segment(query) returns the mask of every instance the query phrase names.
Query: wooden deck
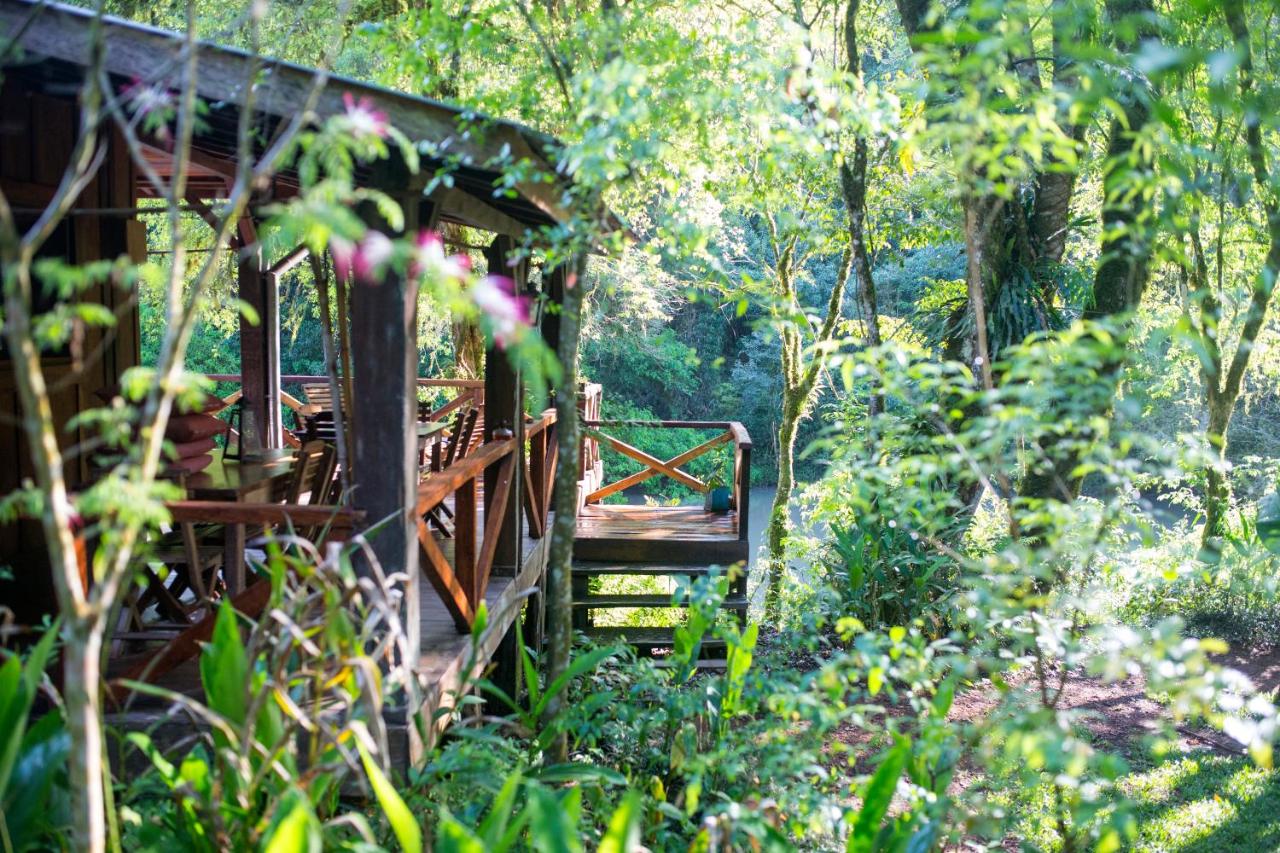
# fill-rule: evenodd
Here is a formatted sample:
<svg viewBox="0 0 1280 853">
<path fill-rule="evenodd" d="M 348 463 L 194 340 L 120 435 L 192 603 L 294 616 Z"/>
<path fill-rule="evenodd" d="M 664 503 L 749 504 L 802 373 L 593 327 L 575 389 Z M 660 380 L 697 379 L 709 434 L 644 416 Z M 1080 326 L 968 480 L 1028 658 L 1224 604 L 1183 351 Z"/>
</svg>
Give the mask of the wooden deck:
<svg viewBox="0 0 1280 853">
<path fill-rule="evenodd" d="M 417 670 L 420 693 L 420 719 L 433 721 L 427 740 L 439 737 L 449 722 L 449 710 L 456 706 L 464 682 L 480 677 L 491 664 L 502 641 L 522 613 L 524 600 L 540 585 L 547 563 L 550 538 L 534 539 L 526 534 L 523 539 L 521 568 L 518 576 L 491 576 L 484 598 L 488 617 L 486 627 L 473 646 L 472 635 L 458 632 L 453 616 L 425 577 L 418 583 L 420 644 Z M 128 730 L 148 730 L 159 743 L 178 743 L 192 734 L 189 716 L 164 700 L 135 693 L 124 710 L 107 714 L 110 723 Z M 426 744 L 411 729 L 405 708 L 387 710 L 388 732 L 392 760 L 400 767 L 419 757 Z M 203 698 L 198 657 L 190 659 L 156 680 L 159 686 L 198 699 Z M 109 679 L 134 662 L 129 657 L 115 660 Z M 477 489 L 477 514 L 483 530 L 484 504 L 482 489 Z M 443 551 L 452 561 L 455 539 L 439 539 Z"/>
<path fill-rule="evenodd" d="M 716 513 L 706 512 L 700 507 L 677 506 L 673 507 L 608 504 L 589 504 L 580 509 L 574 551 L 575 559 L 587 561 L 652 563 L 657 562 L 678 565 L 726 564 L 748 559 L 749 546 L 748 541 L 740 536 L 738 512 Z"/>
<path fill-rule="evenodd" d="M 536 540 L 525 535 L 523 543 L 523 566 L 518 577 L 491 577 L 485 596 L 488 622 L 473 653 L 471 636 L 459 633 L 447 608 L 429 584 L 420 584 L 420 611 L 421 651 L 418 670 L 422 694 L 422 717 L 436 721 L 432 734 L 438 736 L 446 727 L 448 715 L 438 713 L 455 707 L 460 687 L 464 681 L 475 677 L 489 665 L 503 639 L 520 616 L 523 602 L 541 581 L 546 567 L 550 537 Z M 402 745 L 392 744 L 393 754 L 399 745 L 407 756 L 415 755 L 417 746 L 404 730 L 406 739 Z"/>
</svg>

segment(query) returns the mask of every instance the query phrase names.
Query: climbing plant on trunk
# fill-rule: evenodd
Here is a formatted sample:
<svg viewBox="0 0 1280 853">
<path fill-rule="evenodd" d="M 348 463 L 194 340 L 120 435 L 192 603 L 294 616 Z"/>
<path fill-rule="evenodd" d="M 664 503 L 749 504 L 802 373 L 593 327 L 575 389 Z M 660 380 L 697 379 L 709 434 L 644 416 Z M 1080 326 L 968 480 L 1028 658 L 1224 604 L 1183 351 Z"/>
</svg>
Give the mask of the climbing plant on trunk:
<svg viewBox="0 0 1280 853">
<path fill-rule="evenodd" d="M 777 486 L 769 517 L 765 538 L 768 560 L 768 572 L 765 605 L 767 614 L 776 615 L 779 609 L 781 588 L 785 570 L 785 540 L 790 527 L 790 503 L 795 484 L 794 462 L 797 431 L 802 420 L 809 415 L 815 402 L 826 357 L 826 348 L 835 335 L 852 263 L 852 252 L 845 252 L 820 325 L 815 328 L 801 303 L 797 290 L 797 277 L 802 267 L 799 236 L 795 234 L 780 239 L 776 225 L 770 219 L 770 231 L 776 258 L 773 271 L 777 303 L 784 314 L 778 326 L 781 343 L 781 361 L 783 392 L 777 437 Z"/>
</svg>

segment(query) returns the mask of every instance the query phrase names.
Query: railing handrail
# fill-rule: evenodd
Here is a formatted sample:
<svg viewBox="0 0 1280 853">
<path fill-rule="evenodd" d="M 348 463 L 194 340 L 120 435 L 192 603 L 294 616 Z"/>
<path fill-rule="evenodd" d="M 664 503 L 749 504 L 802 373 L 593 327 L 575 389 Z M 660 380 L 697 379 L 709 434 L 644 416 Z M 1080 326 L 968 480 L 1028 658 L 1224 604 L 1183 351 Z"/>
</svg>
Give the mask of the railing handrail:
<svg viewBox="0 0 1280 853">
<path fill-rule="evenodd" d="M 736 421 L 702 421 L 656 420 L 604 419 L 583 420 L 583 426 L 590 428 L 627 427 L 665 429 L 693 429 L 724 430 L 732 433 L 736 444 L 741 447 L 753 447 L 752 441 L 744 424 Z"/>
<path fill-rule="evenodd" d="M 482 389 L 485 384 L 483 380 L 451 379 L 431 377 L 417 377 L 417 385 L 424 387 Z M 326 375 L 315 375 L 287 374 L 280 377 L 281 383 L 296 384 L 314 382 L 327 382 L 330 378 Z M 210 379 L 217 382 L 242 382 L 242 374 L 236 373 L 225 374 L 204 374 Z M 338 376 L 339 382 L 345 377 Z"/>
<path fill-rule="evenodd" d="M 483 444 L 478 449 L 439 472 L 434 472 L 418 483 L 417 506 L 420 515 L 435 507 L 467 481 L 483 475 L 484 470 L 516 450 L 516 442 L 514 438 L 492 440 Z"/>
<path fill-rule="evenodd" d="M 282 504 L 263 502 L 240 502 L 197 500 L 168 501 L 165 505 L 173 521 L 182 523 L 253 524 L 275 525 L 288 523 L 300 527 L 310 527 L 332 524 L 341 529 L 351 528 L 365 519 L 365 513 L 345 506 L 308 504 Z"/>
<path fill-rule="evenodd" d="M 526 425 L 526 438 L 530 438 L 540 433 L 556 422 L 556 410 L 553 408 L 548 408 Z"/>
<path fill-rule="evenodd" d="M 591 418 L 583 421 L 586 432 L 584 442 L 602 440 L 615 451 L 644 465 L 643 469 L 592 491 L 585 497 L 586 503 L 592 503 L 656 476 L 665 476 L 701 492 L 707 492 L 710 486 L 679 467 L 725 443 L 733 443 L 732 505 L 739 510 L 739 533 L 745 535 L 745 510 L 749 501 L 751 439 L 744 425 L 735 421 L 701 421 L 614 419 Z M 668 460 L 662 460 L 601 431 L 609 427 L 703 430 L 716 431 L 720 434 Z"/>
</svg>

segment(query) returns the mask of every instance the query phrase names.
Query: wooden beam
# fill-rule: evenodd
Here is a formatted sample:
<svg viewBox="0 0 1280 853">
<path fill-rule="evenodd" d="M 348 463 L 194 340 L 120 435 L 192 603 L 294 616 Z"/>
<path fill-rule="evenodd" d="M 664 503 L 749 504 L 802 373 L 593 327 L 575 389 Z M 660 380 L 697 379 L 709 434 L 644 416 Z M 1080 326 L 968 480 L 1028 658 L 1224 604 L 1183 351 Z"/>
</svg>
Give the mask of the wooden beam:
<svg viewBox="0 0 1280 853">
<path fill-rule="evenodd" d="M 492 499 L 487 509 L 481 547 L 476 563 L 475 594 L 476 601 L 482 598 L 499 551 L 503 543 L 501 532 L 511 508 L 516 510 L 515 515 L 519 518 L 519 506 L 510 500 L 511 492 L 517 490 L 520 481 L 514 476 L 516 453 L 506 457 L 498 467 Z"/>
<path fill-rule="evenodd" d="M 247 502 L 185 500 L 165 503 L 174 522 L 229 524 L 270 525 L 291 524 L 295 527 L 312 527 L 328 525 L 335 531 L 347 530 L 365 519 L 365 514 L 348 508 L 334 505 L 299 505 Z"/>
<path fill-rule="evenodd" d="M 307 259 L 310 253 L 308 248 L 304 245 L 300 245 L 287 254 L 278 261 L 270 266 L 268 271 L 272 274 L 277 276 L 285 274 Z"/>
<path fill-rule="evenodd" d="M 422 515 L 442 502 L 448 495 L 457 490 L 462 483 L 479 475 L 486 468 L 500 460 L 506 454 L 512 452 L 515 439 L 507 439 L 487 443 L 460 461 L 450 466 L 443 471 L 431 474 L 417 488 L 417 513 Z"/>
<path fill-rule="evenodd" d="M 418 519 L 418 540 L 427 576 L 455 623 L 455 626 L 460 633 L 467 633 L 474 622 L 475 613 L 472 608 L 465 588 L 437 543 L 432 532 L 426 522 Z"/>
<path fill-rule="evenodd" d="M 272 338 L 278 335 L 278 319 L 277 300 L 273 299 L 274 281 L 266 274 L 258 246 L 250 243 L 249 250 L 240 253 L 237 280 L 239 298 L 257 313 L 257 318 L 240 315 L 240 349 L 242 398 L 241 404 L 245 412 L 245 423 L 252 419 L 257 445 L 248 450 L 279 446 L 278 361 L 272 358 Z M 276 391 L 272 390 L 274 374 Z M 275 337 L 277 354 L 279 339 Z"/>
<path fill-rule="evenodd" d="M 528 226 L 499 210 L 480 198 L 455 187 L 439 187 L 431 194 L 431 199 L 440 202 L 442 219 L 460 221 L 464 224 L 497 234 L 520 238 L 529 230 Z"/>
<path fill-rule="evenodd" d="M 279 279 L 277 274 L 269 271 L 262 276 L 263 294 L 263 311 L 260 324 L 262 328 L 265 370 L 264 431 L 263 437 L 265 446 L 271 449 L 277 449 L 283 446 L 284 426 L 283 422 L 280 343 L 281 339 L 281 321 L 279 307 Z"/>
</svg>

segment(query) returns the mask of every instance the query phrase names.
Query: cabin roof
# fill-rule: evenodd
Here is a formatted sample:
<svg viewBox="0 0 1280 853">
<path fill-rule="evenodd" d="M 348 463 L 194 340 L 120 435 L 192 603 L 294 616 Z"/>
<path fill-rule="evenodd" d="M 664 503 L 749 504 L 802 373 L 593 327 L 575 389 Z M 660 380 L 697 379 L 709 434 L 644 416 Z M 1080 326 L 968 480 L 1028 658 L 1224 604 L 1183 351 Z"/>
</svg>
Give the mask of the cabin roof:
<svg viewBox="0 0 1280 853">
<path fill-rule="evenodd" d="M 255 58 L 241 49 L 198 41 L 196 92 L 209 106 L 204 127 L 193 143 L 196 150 L 212 156 L 189 172 L 195 190 L 203 179 L 216 178 L 218 157 L 233 163 L 240 104 L 250 79 L 257 81 L 254 96 L 255 119 L 266 133 L 295 114 L 319 79 L 324 78 L 314 111 L 320 119 L 345 111 L 344 95 L 365 99 L 421 149 L 424 172 L 449 171 L 453 185 L 436 191 L 444 219 L 507 234 L 567 221 L 572 207 L 571 178 L 556 168 L 558 142 L 553 137 L 517 123 L 487 116 L 467 109 L 269 57 L 257 57 L 257 74 L 251 78 Z M 23 48 L 4 57 L 5 73 L 36 81 L 50 93 L 71 95 L 89 62 L 95 16 L 90 10 L 40 0 L 0 0 L 0 28 Z M 104 68 L 118 85 L 140 81 L 150 84 L 176 80 L 181 74 L 180 56 L 185 40 L 181 34 L 110 16 L 103 16 Z M 528 160 L 546 179 L 517 180 L 512 187 L 502 176 L 503 163 Z M 608 228 L 621 231 L 623 224 L 610 214 Z"/>
</svg>

